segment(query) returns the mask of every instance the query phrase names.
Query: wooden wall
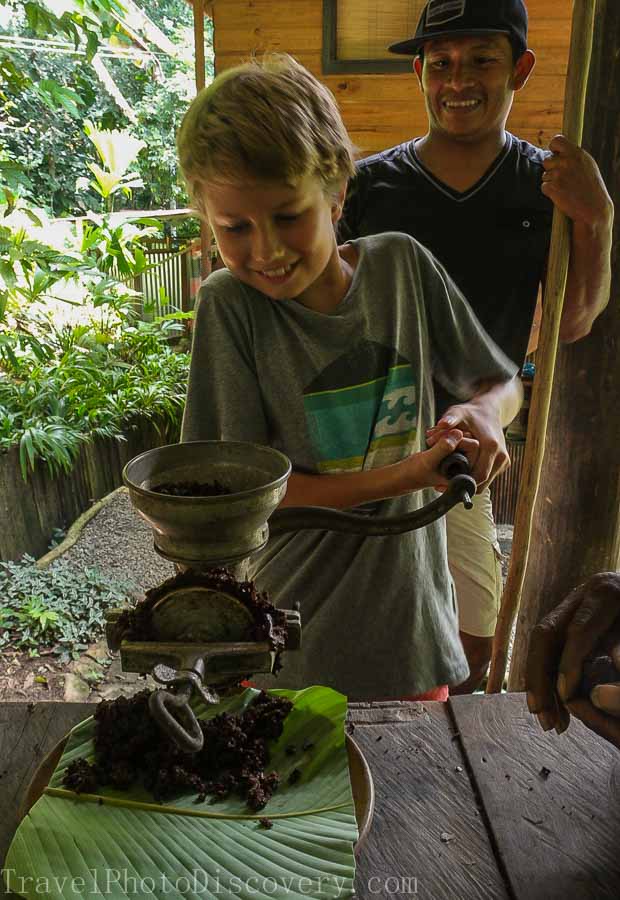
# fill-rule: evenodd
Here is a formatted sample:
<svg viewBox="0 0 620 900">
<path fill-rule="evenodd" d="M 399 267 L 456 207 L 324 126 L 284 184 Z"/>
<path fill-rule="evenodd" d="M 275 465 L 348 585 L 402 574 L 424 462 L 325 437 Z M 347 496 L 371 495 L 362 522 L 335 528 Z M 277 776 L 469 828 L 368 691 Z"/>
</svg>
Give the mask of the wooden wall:
<svg viewBox="0 0 620 900">
<path fill-rule="evenodd" d="M 0 560 L 15 560 L 27 553 L 37 558 L 46 553 L 54 528 L 61 528 L 65 530 L 95 501 L 100 499 L 121 485 L 123 468 L 130 459 L 148 449 L 177 441 L 178 433 L 160 425 L 159 432 L 154 423 L 144 420 L 127 429 L 124 440 L 98 437 L 81 445 L 79 455 L 70 472 L 52 477 L 44 463 L 38 462 L 26 481 L 21 476 L 18 447 L 12 447 L 0 455 L 0 520 L 4 524 L 0 530 Z"/>
<path fill-rule="evenodd" d="M 214 0 L 210 6 L 214 21 L 215 61 L 218 72 L 248 58 L 251 54 L 272 51 L 289 52 L 325 82 L 336 96 L 352 139 L 363 156 L 425 133 L 426 119 L 422 98 L 414 74 L 350 75 L 323 76 L 321 70 L 322 32 L 322 0 Z M 537 64 L 529 84 L 517 96 L 507 127 L 520 137 L 545 146 L 553 135 L 561 130 L 564 87 L 569 44 L 572 0 L 526 0 L 530 16 L 530 47 L 537 53 Z"/>
</svg>

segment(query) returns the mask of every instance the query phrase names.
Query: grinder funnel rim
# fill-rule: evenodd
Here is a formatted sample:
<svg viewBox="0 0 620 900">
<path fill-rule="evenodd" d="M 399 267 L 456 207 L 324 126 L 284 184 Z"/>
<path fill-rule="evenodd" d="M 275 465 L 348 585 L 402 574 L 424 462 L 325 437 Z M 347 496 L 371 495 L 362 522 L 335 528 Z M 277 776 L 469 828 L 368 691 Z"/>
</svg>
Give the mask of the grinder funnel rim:
<svg viewBox="0 0 620 900">
<path fill-rule="evenodd" d="M 203 440 L 205 441 L 189 441 L 163 445 L 142 452 L 127 462 L 122 471 L 123 484 L 131 491 L 148 498 L 155 497 L 164 502 L 168 499 L 176 503 L 211 505 L 227 505 L 234 501 L 252 497 L 265 491 L 266 489 L 273 490 L 287 482 L 292 470 L 291 462 L 284 454 L 273 448 L 251 442 L 233 441 Z M 218 495 L 177 495 L 171 496 L 144 487 L 130 477 L 130 470 L 137 467 L 148 457 L 154 457 L 171 448 L 202 445 L 206 448 L 220 446 L 224 444 L 232 450 L 263 453 L 282 464 L 283 473 L 273 480 L 249 489 Z"/>
</svg>

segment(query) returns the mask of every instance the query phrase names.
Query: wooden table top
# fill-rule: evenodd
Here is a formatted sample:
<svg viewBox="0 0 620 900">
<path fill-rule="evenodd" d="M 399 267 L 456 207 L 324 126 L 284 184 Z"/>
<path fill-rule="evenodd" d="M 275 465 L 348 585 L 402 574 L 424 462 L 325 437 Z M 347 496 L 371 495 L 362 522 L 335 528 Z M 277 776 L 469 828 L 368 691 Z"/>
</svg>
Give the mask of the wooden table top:
<svg viewBox="0 0 620 900">
<path fill-rule="evenodd" d="M 376 804 L 372 829 L 358 861 L 355 893 L 358 900 L 415 896 L 431 900 L 616 900 L 620 897 L 620 753 L 575 720 L 566 734 L 544 733 L 527 711 L 523 694 L 458 696 L 448 702 L 352 704 L 351 711 L 355 737 L 370 764 L 375 784 Z M 17 825 L 17 811 L 23 792 L 40 760 L 72 726 L 92 713 L 92 704 L 0 702 L 0 862 L 4 858 Z M 0 885 L 0 896 L 8 896 Z"/>
</svg>

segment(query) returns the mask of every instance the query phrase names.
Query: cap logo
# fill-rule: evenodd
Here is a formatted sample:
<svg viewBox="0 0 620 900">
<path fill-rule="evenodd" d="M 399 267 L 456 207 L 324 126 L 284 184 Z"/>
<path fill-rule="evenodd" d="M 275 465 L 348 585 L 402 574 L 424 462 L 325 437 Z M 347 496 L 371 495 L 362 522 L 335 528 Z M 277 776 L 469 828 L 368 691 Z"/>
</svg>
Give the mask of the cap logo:
<svg viewBox="0 0 620 900">
<path fill-rule="evenodd" d="M 448 23 L 460 18 L 465 14 L 466 0 L 430 0 L 427 6 L 426 15 L 426 27 L 432 27 Z"/>
</svg>

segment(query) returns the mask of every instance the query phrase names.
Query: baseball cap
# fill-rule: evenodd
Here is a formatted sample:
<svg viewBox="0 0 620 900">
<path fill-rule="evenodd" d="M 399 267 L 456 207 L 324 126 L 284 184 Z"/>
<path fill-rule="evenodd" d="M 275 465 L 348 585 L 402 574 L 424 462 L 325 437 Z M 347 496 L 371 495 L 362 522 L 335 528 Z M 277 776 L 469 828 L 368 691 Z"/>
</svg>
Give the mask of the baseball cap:
<svg viewBox="0 0 620 900">
<path fill-rule="evenodd" d="M 456 37 L 466 35 L 505 33 L 520 54 L 527 49 L 528 14 L 523 0 L 430 0 L 424 9 L 413 37 L 389 46 L 389 52 L 412 55 L 418 53 L 423 43 L 429 40 L 440 37 Z"/>
</svg>

